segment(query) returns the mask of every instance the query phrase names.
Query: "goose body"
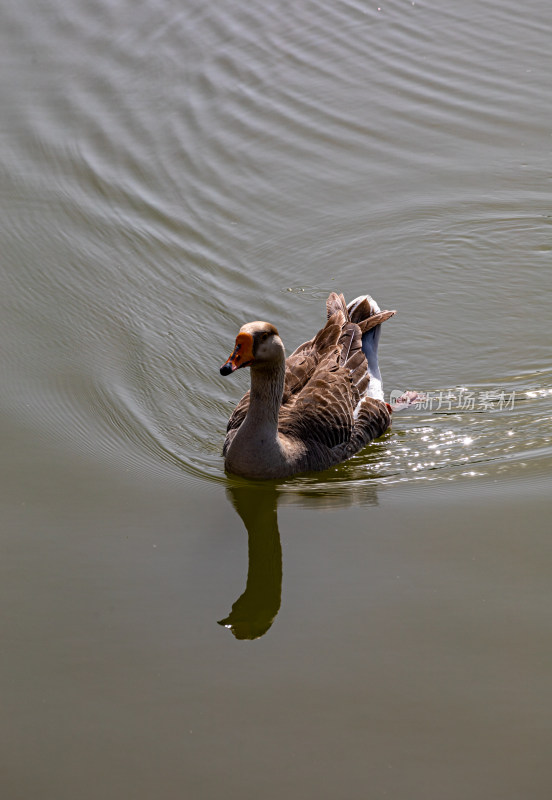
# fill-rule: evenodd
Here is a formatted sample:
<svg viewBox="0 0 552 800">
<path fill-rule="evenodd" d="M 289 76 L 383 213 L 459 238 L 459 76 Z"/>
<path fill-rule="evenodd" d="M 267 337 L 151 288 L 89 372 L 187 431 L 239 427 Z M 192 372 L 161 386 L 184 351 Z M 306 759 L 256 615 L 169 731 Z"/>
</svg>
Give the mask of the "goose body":
<svg viewBox="0 0 552 800">
<path fill-rule="evenodd" d="M 245 324 L 239 331 L 233 353 L 221 368 L 221 375 L 227 375 L 239 368 L 249 366 L 251 371 L 251 387 L 238 404 L 229 419 L 223 451 L 225 470 L 252 479 L 281 479 L 301 472 L 323 470 L 350 458 L 390 427 L 391 409 L 384 401 L 377 352 L 381 323 L 393 315 L 394 311 L 382 311 L 370 296 L 359 297 L 347 306 L 343 296 L 332 293 L 327 300 L 327 323 L 313 338 L 301 345 L 286 360 L 284 347 L 275 327 L 269 323 L 257 321 Z"/>
</svg>

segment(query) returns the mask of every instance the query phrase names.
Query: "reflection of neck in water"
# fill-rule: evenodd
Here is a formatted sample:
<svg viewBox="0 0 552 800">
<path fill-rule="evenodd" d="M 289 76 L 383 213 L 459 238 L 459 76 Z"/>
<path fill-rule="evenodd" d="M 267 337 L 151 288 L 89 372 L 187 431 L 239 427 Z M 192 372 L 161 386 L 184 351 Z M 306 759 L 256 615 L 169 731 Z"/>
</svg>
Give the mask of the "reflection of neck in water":
<svg viewBox="0 0 552 800">
<path fill-rule="evenodd" d="M 255 639 L 265 634 L 270 627 L 280 608 L 282 580 L 282 553 L 277 520 L 277 491 L 273 486 L 261 487 L 255 485 L 231 487 L 227 489 L 228 496 L 244 523 L 248 533 L 248 543 L 249 565 L 246 589 L 233 605 L 230 613 L 226 619 L 220 620 L 219 624 L 229 628 L 237 639 Z"/>
</svg>

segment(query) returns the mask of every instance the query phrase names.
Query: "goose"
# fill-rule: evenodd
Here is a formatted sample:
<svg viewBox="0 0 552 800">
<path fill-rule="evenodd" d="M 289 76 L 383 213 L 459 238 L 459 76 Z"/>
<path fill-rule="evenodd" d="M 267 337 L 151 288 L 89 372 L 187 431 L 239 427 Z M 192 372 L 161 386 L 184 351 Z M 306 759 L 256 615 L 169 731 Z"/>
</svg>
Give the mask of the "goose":
<svg viewBox="0 0 552 800">
<path fill-rule="evenodd" d="M 223 448 L 224 465 L 227 472 L 249 479 L 281 479 L 305 472 L 324 470 L 352 457 L 374 439 L 384 434 L 391 424 L 392 407 L 385 403 L 378 359 L 378 345 L 382 323 L 394 315 L 396 311 L 381 311 L 375 300 L 367 294 L 358 297 L 347 305 L 343 295 L 332 292 L 326 301 L 327 323 L 312 339 L 302 344 L 286 359 L 284 346 L 275 326 L 262 320 L 244 324 L 237 335 L 233 352 L 219 370 L 225 376 L 245 367 L 250 367 L 251 379 L 250 389 L 239 402 L 230 417 Z"/>
</svg>

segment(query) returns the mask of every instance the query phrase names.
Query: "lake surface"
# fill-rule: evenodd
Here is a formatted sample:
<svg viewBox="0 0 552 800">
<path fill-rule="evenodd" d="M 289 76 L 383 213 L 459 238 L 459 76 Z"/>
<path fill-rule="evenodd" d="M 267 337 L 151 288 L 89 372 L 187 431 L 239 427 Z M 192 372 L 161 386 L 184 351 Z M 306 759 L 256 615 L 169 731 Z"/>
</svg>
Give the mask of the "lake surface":
<svg viewBox="0 0 552 800">
<path fill-rule="evenodd" d="M 397 800 L 538 800 L 551 797 L 552 409 L 552 6 L 543 0 L 520 5 L 507 0 L 257 3 L 96 0 L 4 3 L 0 24 L 1 304 L 2 626 L 0 786 L 3 798 L 51 800 L 218 798 L 393 798 Z M 266 485 L 225 476 L 220 453 L 228 415 L 249 384 L 246 371 L 224 379 L 218 374 L 242 323 L 261 318 L 276 324 L 289 352 L 323 326 L 326 295 L 336 289 L 350 299 L 366 291 L 398 314 L 384 325 L 379 353 L 386 395 L 412 388 L 426 393 L 426 404 L 396 416 L 392 430 L 352 460 L 331 471 Z"/>
</svg>

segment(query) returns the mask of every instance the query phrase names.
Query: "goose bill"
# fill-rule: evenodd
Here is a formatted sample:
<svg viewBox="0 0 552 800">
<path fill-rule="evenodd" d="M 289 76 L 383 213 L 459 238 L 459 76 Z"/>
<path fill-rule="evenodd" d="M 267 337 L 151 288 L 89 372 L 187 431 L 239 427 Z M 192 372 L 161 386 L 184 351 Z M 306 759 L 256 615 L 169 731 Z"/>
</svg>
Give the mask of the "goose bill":
<svg viewBox="0 0 552 800">
<path fill-rule="evenodd" d="M 242 367 L 249 366 L 254 359 L 253 350 L 253 336 L 248 333 L 239 333 L 236 339 L 235 349 L 232 354 L 220 369 L 221 375 L 227 375 L 236 370 Z"/>
</svg>

